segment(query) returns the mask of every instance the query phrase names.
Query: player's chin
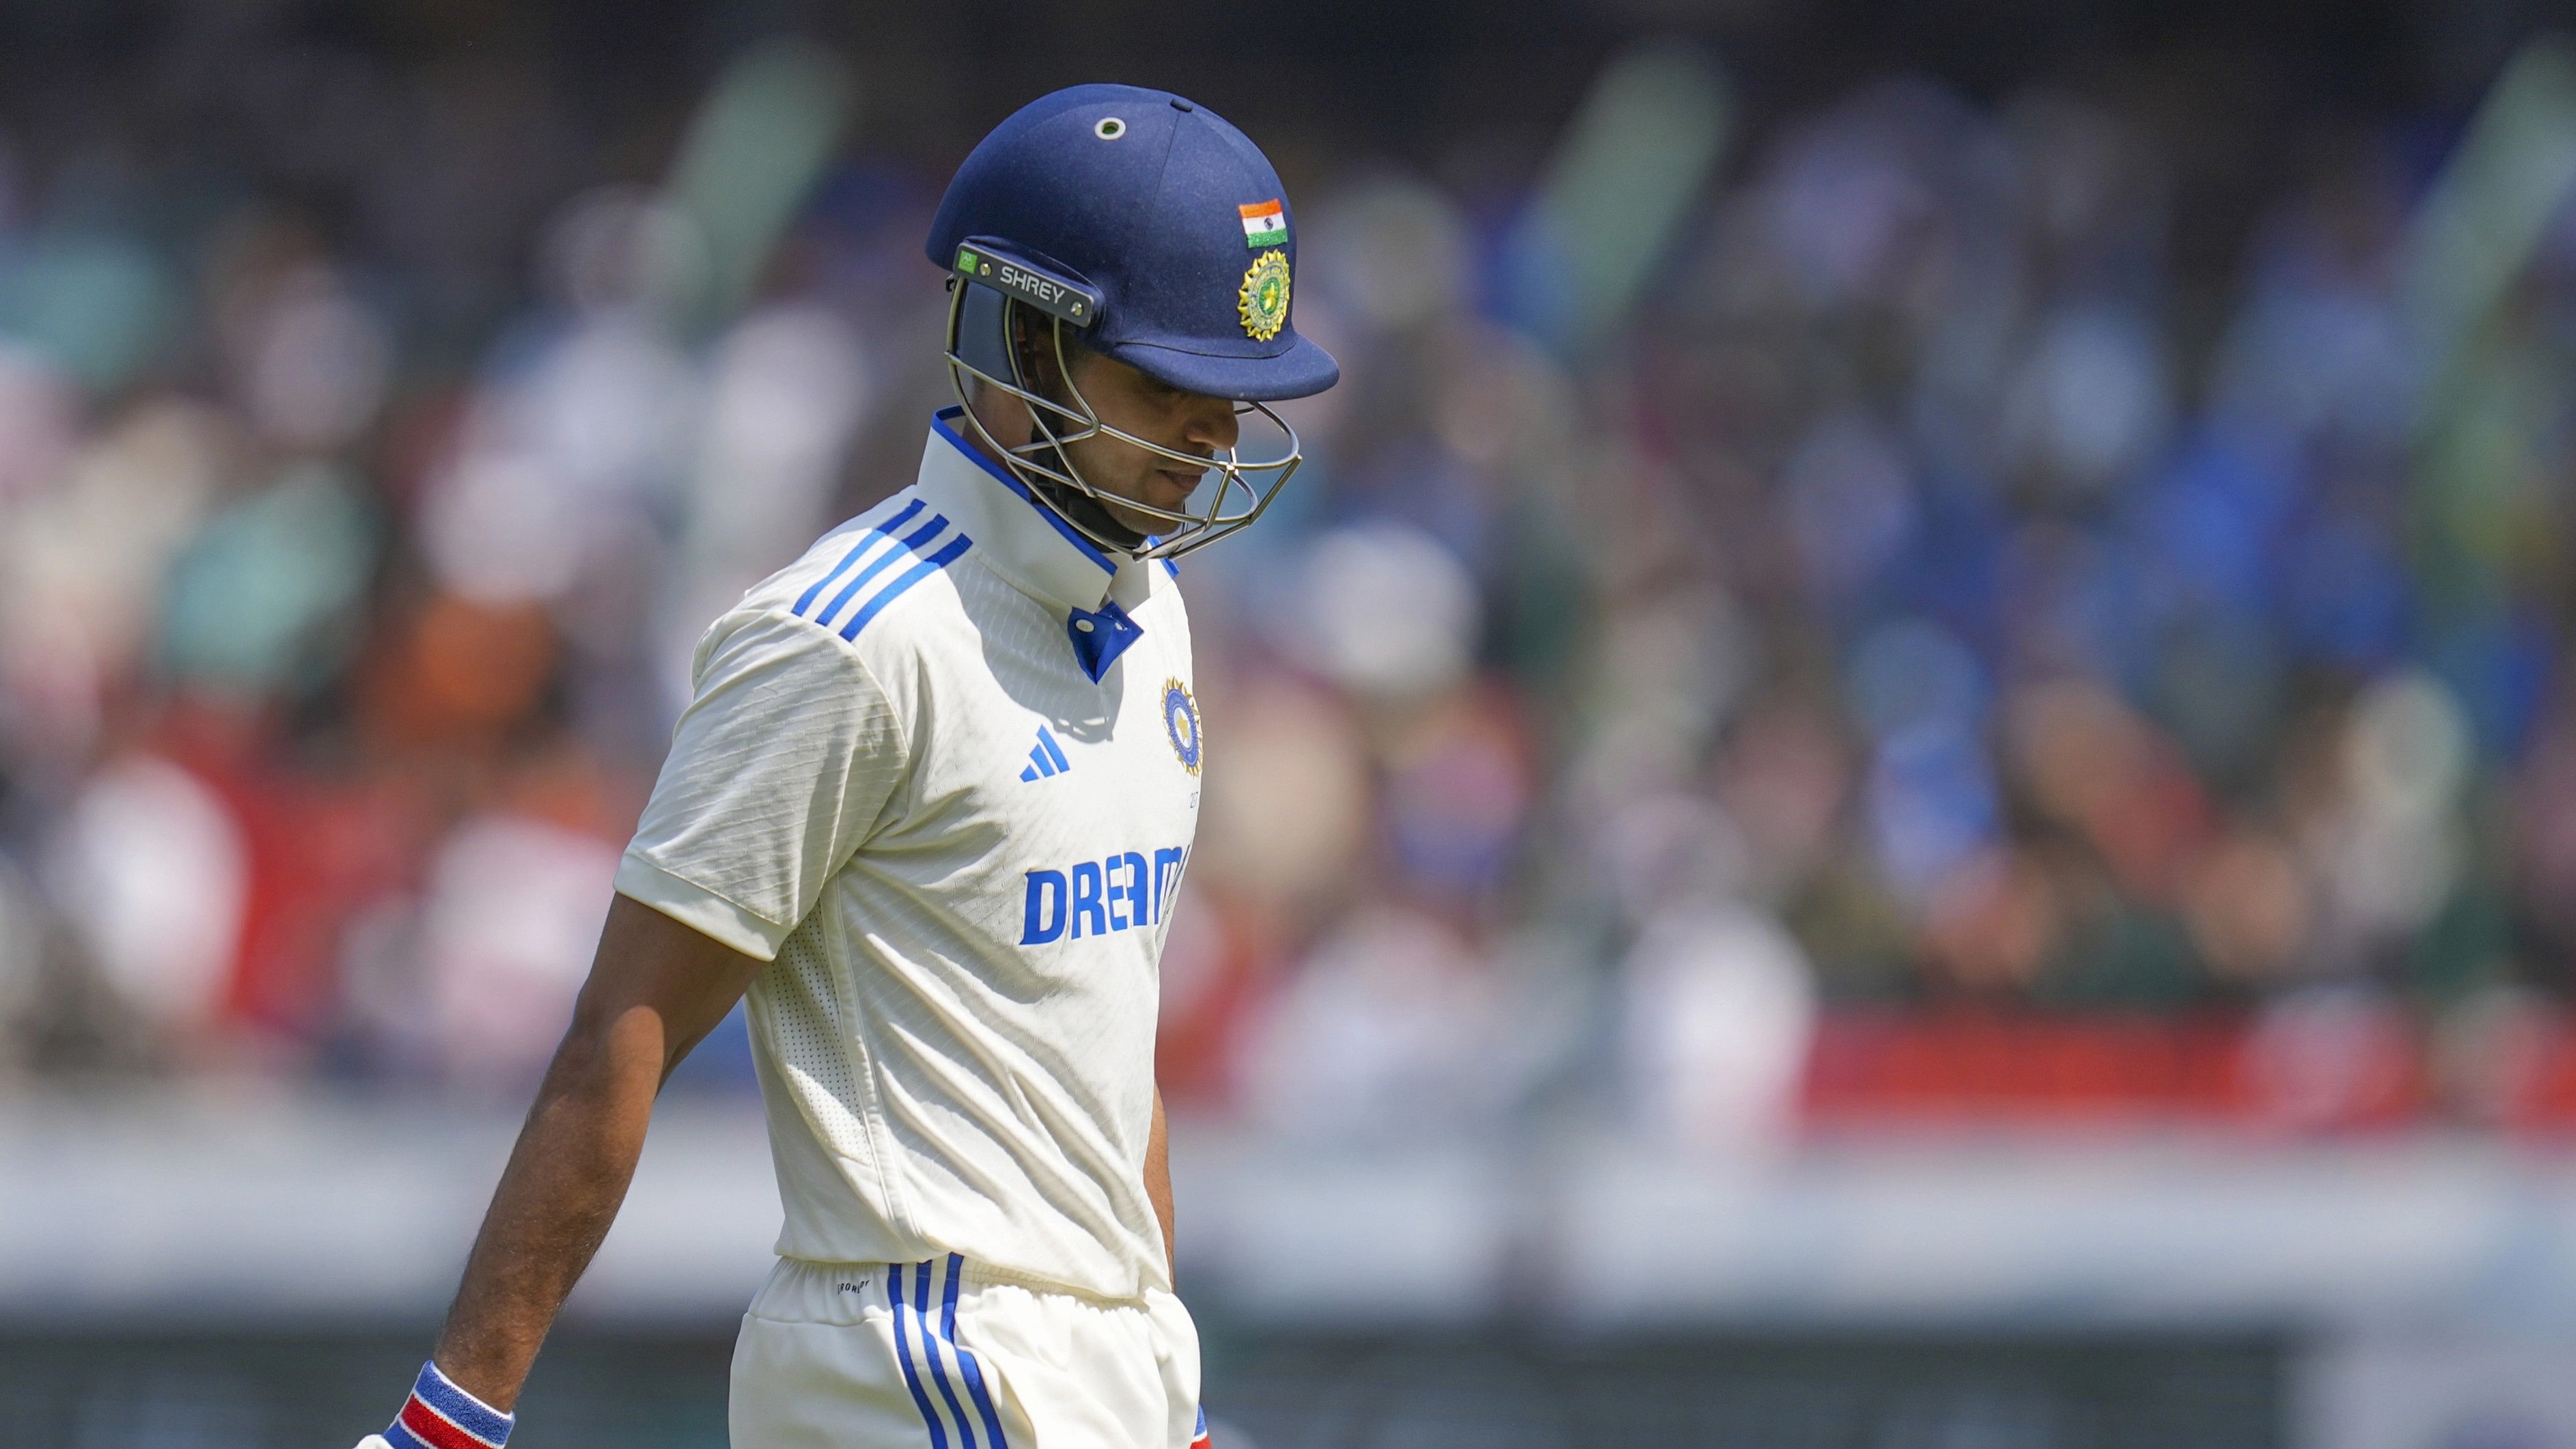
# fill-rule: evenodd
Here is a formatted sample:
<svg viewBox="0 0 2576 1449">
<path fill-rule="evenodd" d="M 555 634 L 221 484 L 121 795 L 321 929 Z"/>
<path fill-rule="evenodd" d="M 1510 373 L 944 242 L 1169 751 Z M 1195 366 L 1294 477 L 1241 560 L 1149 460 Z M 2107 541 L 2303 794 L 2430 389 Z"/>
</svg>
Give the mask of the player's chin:
<svg viewBox="0 0 2576 1449">
<path fill-rule="evenodd" d="M 1148 476 L 1132 496 L 1143 508 L 1110 505 L 1114 514 L 1122 524 L 1139 533 L 1158 534 L 1170 531 L 1172 519 L 1144 509 L 1159 510 L 1161 515 L 1175 515 L 1184 512 L 1197 483 L 1195 477 L 1184 481 L 1174 474 L 1158 471 Z"/>
</svg>

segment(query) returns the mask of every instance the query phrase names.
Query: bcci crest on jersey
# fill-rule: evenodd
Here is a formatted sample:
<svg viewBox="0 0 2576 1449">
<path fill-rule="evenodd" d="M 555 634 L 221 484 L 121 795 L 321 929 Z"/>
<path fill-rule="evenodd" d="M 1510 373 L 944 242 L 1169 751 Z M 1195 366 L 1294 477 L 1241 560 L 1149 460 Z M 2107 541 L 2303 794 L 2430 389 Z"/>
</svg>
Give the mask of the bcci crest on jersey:
<svg viewBox="0 0 2576 1449">
<path fill-rule="evenodd" d="M 1137 851 L 1115 854 L 1098 861 L 1077 862 L 1065 870 L 1027 871 L 1022 945 L 1046 944 L 1068 936 L 1075 940 L 1156 924 L 1176 891 L 1186 854 L 1181 847 L 1154 850 L 1149 875 L 1146 857 Z"/>
<path fill-rule="evenodd" d="M 1164 689 L 1163 714 L 1168 738 L 1182 766 L 1192 775 L 1200 774 L 1203 753 L 1200 719 L 1194 700 L 1187 688 L 1176 678 L 1167 679 Z"/>
</svg>

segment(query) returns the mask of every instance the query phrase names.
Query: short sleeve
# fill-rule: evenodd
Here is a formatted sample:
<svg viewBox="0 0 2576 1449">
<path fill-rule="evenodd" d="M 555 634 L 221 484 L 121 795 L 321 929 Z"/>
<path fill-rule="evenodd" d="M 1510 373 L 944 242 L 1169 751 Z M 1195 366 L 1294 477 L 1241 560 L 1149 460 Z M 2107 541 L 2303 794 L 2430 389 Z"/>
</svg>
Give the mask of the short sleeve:
<svg viewBox="0 0 2576 1449">
<path fill-rule="evenodd" d="M 805 620 L 778 613 L 757 613 L 720 620 L 700 654 L 690 702 L 616 877 L 617 890 L 759 960 L 773 960 L 784 939 L 814 906 L 824 884 L 868 836 L 903 775 L 909 751 L 896 709 L 857 653 Z"/>
</svg>

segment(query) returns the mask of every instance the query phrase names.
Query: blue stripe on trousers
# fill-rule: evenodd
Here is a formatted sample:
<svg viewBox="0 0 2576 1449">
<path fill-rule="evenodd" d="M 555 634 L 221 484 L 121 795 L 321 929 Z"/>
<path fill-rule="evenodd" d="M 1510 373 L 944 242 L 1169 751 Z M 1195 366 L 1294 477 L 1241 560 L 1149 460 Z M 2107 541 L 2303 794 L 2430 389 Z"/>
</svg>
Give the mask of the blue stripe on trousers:
<svg viewBox="0 0 2576 1449">
<path fill-rule="evenodd" d="M 943 1335 L 958 1359 L 970 1393 L 986 1426 L 994 1449 L 1009 1449 L 977 1358 L 956 1342 L 956 1307 L 963 1256 L 952 1253 L 949 1257 L 949 1270 L 943 1302 Z"/>
<path fill-rule="evenodd" d="M 926 1260 L 918 1266 L 916 1282 L 916 1316 L 921 1328 L 925 1354 L 941 1396 L 956 1421 L 966 1449 L 977 1449 L 977 1442 L 969 1421 L 951 1385 L 939 1352 L 939 1339 L 933 1333 L 926 1315 L 932 1264 Z M 953 1265 L 948 1290 L 952 1298 L 955 1290 Z"/>
<path fill-rule="evenodd" d="M 900 1283 L 902 1266 L 889 1264 L 887 1268 L 889 1306 L 893 1311 L 895 1336 L 902 1372 L 910 1392 L 928 1428 L 934 1449 L 947 1449 L 947 1437 L 936 1410 L 921 1384 L 910 1353 L 905 1330 L 906 1305 L 903 1300 Z"/>
</svg>

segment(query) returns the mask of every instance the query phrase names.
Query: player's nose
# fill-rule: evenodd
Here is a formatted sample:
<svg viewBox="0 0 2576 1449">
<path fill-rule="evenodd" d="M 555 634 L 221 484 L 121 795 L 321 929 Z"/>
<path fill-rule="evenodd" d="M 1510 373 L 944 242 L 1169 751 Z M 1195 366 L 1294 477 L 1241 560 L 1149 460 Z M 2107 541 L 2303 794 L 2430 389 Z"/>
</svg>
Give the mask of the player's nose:
<svg viewBox="0 0 2576 1449">
<path fill-rule="evenodd" d="M 1234 404 L 1230 400 L 1204 396 L 1193 396 L 1190 400 L 1190 411 L 1184 435 L 1194 448 L 1206 448 L 1212 453 L 1222 453 L 1234 447 L 1239 439 L 1240 427 Z"/>
</svg>

